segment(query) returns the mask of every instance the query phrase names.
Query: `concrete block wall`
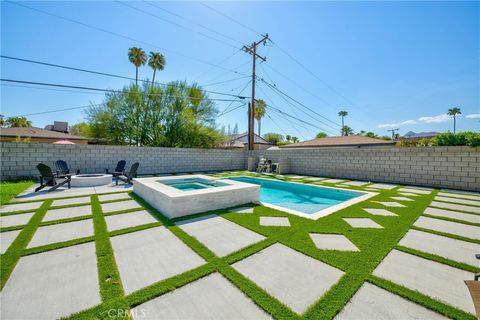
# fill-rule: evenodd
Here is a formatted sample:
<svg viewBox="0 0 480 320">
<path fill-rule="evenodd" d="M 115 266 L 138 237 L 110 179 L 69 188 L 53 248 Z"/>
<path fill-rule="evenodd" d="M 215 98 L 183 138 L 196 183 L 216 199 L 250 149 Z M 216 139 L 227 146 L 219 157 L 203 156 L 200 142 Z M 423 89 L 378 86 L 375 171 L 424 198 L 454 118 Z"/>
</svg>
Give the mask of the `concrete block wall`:
<svg viewBox="0 0 480 320">
<path fill-rule="evenodd" d="M 82 173 L 100 173 L 105 172 L 105 168 L 113 169 L 118 161 L 122 159 L 127 160 L 127 167 L 136 162 L 140 163 L 139 174 L 151 174 L 219 170 L 235 170 L 244 169 L 245 162 L 244 158 L 245 154 L 243 150 L 190 149 L 170 148 L 161 148 L 126 146 L 84 145 L 63 145 L 28 143 L 0 143 L 1 180 L 11 180 L 19 177 L 38 176 L 36 165 L 41 162 L 54 167 L 54 162 L 60 159 L 65 160 L 72 170 L 80 169 Z"/>
<path fill-rule="evenodd" d="M 40 161 L 53 167 L 55 160 L 64 159 L 73 170 L 79 169 L 85 173 L 93 173 L 104 172 L 105 168 L 114 168 L 118 160 L 125 159 L 128 166 L 137 161 L 140 163 L 139 174 L 151 174 L 219 170 L 239 170 L 246 169 L 249 156 L 264 156 L 272 160 L 288 159 L 290 173 L 340 178 L 447 188 L 476 191 L 480 191 L 480 148 L 460 147 L 436 147 L 414 148 L 379 147 L 346 148 L 290 149 L 245 151 L 240 150 L 159 148 L 126 146 L 84 145 L 62 145 L 27 143 L 0 143 L 0 176 L 2 180 L 12 180 L 21 177 L 38 175 L 35 167 Z"/>
<path fill-rule="evenodd" d="M 429 147 L 409 148 L 387 147 L 364 147 L 360 148 L 333 147 L 329 148 L 305 149 L 289 149 L 254 151 L 249 152 L 250 156 L 262 156 L 278 161 L 282 158 L 288 158 L 290 166 L 289 173 L 330 177 L 415 185 L 476 191 L 480 191 L 480 148 L 460 147 Z"/>
</svg>

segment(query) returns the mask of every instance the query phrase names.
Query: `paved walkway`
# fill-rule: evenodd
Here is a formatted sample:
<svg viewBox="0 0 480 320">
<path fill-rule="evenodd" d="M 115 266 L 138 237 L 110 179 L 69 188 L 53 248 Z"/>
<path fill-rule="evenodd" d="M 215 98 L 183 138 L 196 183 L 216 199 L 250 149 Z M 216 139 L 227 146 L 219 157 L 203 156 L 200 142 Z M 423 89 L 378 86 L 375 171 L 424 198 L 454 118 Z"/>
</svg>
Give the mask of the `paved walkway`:
<svg viewBox="0 0 480 320">
<path fill-rule="evenodd" d="M 118 268 L 121 288 L 127 295 L 172 278 L 195 272 L 207 272 L 178 287 L 172 287 L 135 307 L 132 313 L 134 319 L 183 319 L 187 318 L 250 319 L 269 319 L 271 315 L 238 288 L 238 284 L 215 270 L 201 271 L 209 259 L 178 234 L 183 233 L 201 244 L 217 257 L 230 257 L 258 247 L 245 257 L 229 262 L 232 272 L 239 273 L 265 294 L 301 315 L 332 289 L 346 274 L 340 269 L 280 243 L 265 243 L 266 237 L 220 215 L 209 215 L 177 222 L 167 227 L 128 194 L 130 186 L 109 186 L 96 188 L 63 189 L 55 192 L 32 194 L 32 187 L 12 203 L 0 208 L 0 224 L 5 231 L 0 233 L 2 255 L 25 240 L 25 248 L 0 294 L 2 319 L 60 318 L 101 304 L 101 281 L 113 281 L 109 278 L 99 279 L 99 250 L 92 238 L 100 236 L 95 219 L 101 220 L 113 252 L 113 262 Z M 474 256 L 478 250 L 480 197 L 476 194 L 459 194 L 445 191 L 439 193 L 397 245 L 373 271 L 373 275 L 469 313 L 474 313 L 473 305 L 463 280 L 472 278 L 473 272 L 466 270 L 480 266 Z M 444 319 L 439 314 L 366 281 L 337 315 L 335 319 Z M 433 190 L 404 187 L 396 191 L 404 193 L 402 197 L 392 197 L 396 202 L 370 202 L 369 206 L 386 206 L 382 209 L 365 206 L 358 212 L 364 216 L 343 218 L 344 227 L 350 230 L 359 228 L 366 234 L 384 232 L 389 226 L 387 222 L 402 218 L 398 211 L 405 210 L 419 198 L 430 194 Z M 313 226 L 301 241 L 310 241 L 313 249 L 330 254 L 355 255 L 365 250 L 361 240 L 348 234 L 320 233 Z M 260 230 L 288 232 L 296 227 L 298 217 L 283 217 L 261 216 L 262 208 L 243 207 L 228 213 L 241 218 L 254 218 Z M 18 239 L 26 225 L 37 229 L 29 240 Z M 376 184 L 376 188 L 391 191 L 396 185 Z M 97 195 L 100 203 L 92 206 L 92 195 Z M 48 208 L 44 205 L 46 199 L 55 199 Z M 363 182 L 350 184 L 358 187 Z"/>
</svg>

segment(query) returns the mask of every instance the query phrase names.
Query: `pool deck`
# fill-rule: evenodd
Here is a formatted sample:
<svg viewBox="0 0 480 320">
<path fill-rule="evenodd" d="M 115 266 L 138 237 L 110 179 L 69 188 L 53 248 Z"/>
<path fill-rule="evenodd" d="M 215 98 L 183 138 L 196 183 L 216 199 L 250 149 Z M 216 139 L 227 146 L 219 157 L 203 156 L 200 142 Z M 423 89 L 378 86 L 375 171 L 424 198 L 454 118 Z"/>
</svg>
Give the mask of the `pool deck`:
<svg viewBox="0 0 480 320">
<path fill-rule="evenodd" d="M 471 280 L 480 269 L 478 261 L 473 258 L 480 244 L 480 194 L 364 182 L 321 180 L 310 177 L 277 177 L 293 182 L 366 192 L 372 196 L 315 221 L 260 205 L 252 205 L 213 211 L 194 216 L 171 220 L 131 192 L 133 187 L 127 185 L 61 189 L 57 191 L 33 193 L 34 185 L 0 209 L 2 264 L 1 319 L 47 318 L 92 318 L 100 315 L 114 317 L 129 311 L 133 319 L 184 318 L 261 319 L 265 318 L 406 319 L 473 319 L 475 311 L 464 280 Z M 248 174 L 244 172 L 219 172 L 211 176 L 220 177 Z"/>
</svg>

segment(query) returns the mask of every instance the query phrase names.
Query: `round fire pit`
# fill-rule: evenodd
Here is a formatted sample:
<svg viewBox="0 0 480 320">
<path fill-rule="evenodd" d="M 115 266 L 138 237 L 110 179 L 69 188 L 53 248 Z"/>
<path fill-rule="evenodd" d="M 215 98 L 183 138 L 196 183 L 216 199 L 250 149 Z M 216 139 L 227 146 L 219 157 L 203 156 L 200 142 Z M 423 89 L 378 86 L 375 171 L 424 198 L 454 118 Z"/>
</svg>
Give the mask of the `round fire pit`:
<svg viewBox="0 0 480 320">
<path fill-rule="evenodd" d="M 71 186 L 74 187 L 89 187 L 106 185 L 111 183 L 112 181 L 112 175 L 104 174 L 78 174 L 80 175 L 75 175 L 71 177 Z"/>
</svg>

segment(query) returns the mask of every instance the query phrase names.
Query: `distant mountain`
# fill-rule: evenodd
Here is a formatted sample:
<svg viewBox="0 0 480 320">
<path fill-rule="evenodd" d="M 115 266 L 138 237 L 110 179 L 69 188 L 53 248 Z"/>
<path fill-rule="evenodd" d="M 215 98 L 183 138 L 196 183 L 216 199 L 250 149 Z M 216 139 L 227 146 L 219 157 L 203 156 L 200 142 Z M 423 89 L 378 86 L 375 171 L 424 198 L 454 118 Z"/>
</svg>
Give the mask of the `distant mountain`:
<svg viewBox="0 0 480 320">
<path fill-rule="evenodd" d="M 439 134 L 439 132 L 421 132 L 417 133 L 412 131 L 408 131 L 403 137 L 404 138 L 410 138 L 408 139 L 417 138 L 430 138 L 435 136 Z"/>
</svg>

